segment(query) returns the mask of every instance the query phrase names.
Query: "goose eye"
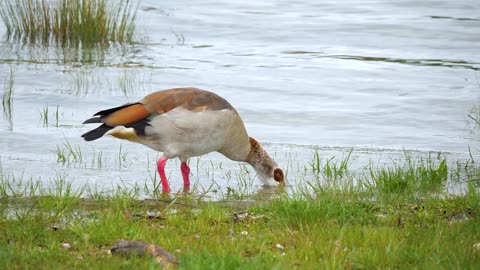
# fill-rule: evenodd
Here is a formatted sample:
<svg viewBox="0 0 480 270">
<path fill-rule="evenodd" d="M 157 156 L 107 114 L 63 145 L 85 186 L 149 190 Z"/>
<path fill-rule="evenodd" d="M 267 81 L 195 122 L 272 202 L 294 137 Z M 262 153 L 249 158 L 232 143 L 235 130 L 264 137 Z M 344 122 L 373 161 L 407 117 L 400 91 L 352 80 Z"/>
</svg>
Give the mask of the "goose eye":
<svg viewBox="0 0 480 270">
<path fill-rule="evenodd" d="M 274 177 L 275 181 L 279 182 L 283 182 L 284 180 L 284 175 L 282 170 L 278 168 L 274 170 Z"/>
</svg>

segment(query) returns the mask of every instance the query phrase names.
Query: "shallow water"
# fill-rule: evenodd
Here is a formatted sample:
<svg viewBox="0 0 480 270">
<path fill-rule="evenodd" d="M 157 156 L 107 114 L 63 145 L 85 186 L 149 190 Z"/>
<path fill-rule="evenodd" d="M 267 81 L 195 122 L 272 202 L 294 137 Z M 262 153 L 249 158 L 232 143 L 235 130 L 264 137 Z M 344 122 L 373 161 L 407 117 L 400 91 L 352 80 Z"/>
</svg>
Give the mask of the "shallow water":
<svg viewBox="0 0 480 270">
<path fill-rule="evenodd" d="M 37 179 L 48 184 L 60 174 L 80 185 L 84 183 L 108 189 L 116 185 L 152 184 L 157 153 L 142 146 L 107 138 L 89 143 L 83 142 L 79 136 L 91 128 L 80 123 L 97 111 L 138 99 L 152 91 L 173 87 L 192 86 L 211 90 L 225 97 L 242 115 L 250 134 L 265 143 L 283 167 L 288 167 L 292 185 L 296 185 L 300 172 L 311 161 L 315 147 L 319 147 L 322 158 L 342 157 L 353 147 L 352 170 L 362 168 L 371 162 L 379 165 L 402 159 L 404 149 L 421 156 L 434 152 L 444 152 L 450 161 L 469 158 L 469 147 L 475 157 L 479 156 L 480 135 L 466 115 L 480 100 L 480 35 L 480 2 L 474 1 L 382 1 L 275 1 L 247 4 L 242 1 L 145 1 L 141 3 L 138 15 L 141 42 L 127 48 L 113 47 L 105 52 L 82 53 L 19 45 L 5 40 L 5 26 L 0 22 L 0 84 L 2 88 L 12 68 L 15 75 L 11 120 L 5 113 L 0 119 L 0 157 L 2 173 Z M 230 186 L 237 187 L 241 173 L 248 169 L 215 154 L 191 161 L 194 182 L 200 183 L 199 192 L 213 184 L 210 194 L 226 193 Z M 66 150 L 65 142 L 80 149 L 83 158 L 64 163 L 57 162 L 57 148 Z M 178 162 L 167 163 L 172 188 L 180 190 L 181 180 Z M 44 128 L 41 113 L 48 106 L 49 126 Z M 247 184 L 247 190 L 255 193 L 260 183 L 255 180 Z M 58 123 L 54 118 L 58 105 Z"/>
</svg>

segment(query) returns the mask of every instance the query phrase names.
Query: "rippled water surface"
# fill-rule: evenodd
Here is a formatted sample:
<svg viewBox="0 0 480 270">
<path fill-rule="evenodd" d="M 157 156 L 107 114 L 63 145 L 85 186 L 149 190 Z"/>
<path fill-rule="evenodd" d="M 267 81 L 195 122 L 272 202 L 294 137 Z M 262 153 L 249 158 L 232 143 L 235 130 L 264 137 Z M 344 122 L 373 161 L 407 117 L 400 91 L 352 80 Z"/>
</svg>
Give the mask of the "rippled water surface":
<svg viewBox="0 0 480 270">
<path fill-rule="evenodd" d="M 301 182 L 300 172 L 311 160 L 316 146 L 323 158 L 342 158 L 353 147 L 352 168 L 361 168 L 370 162 L 381 164 L 401 158 L 405 149 L 422 156 L 432 152 L 444 152 L 451 161 L 469 158 L 469 147 L 473 156 L 479 156 L 479 133 L 467 116 L 480 102 L 480 1 L 263 1 L 259 3 L 240 1 L 151 1 L 143 0 L 138 11 L 139 43 L 125 47 L 113 46 L 105 52 L 82 52 L 23 45 L 5 40 L 5 26 L 0 22 L 0 91 L 6 86 L 11 69 L 14 74 L 14 88 L 10 114 L 5 109 L 0 121 L 0 160 L 3 173 L 50 182 L 62 174 L 79 184 L 88 183 L 100 188 L 107 188 L 117 185 L 151 184 L 155 173 L 155 161 L 159 154 L 143 146 L 107 138 L 88 143 L 82 141 L 80 135 L 91 128 L 80 123 L 97 111 L 139 99 L 152 91 L 174 87 L 191 86 L 212 90 L 229 100 L 242 115 L 250 135 L 263 142 L 284 168 L 289 168 L 291 183 Z M 252 174 L 251 168 L 227 160 L 217 153 L 191 160 L 193 179 L 200 191 L 208 189 L 223 193 L 243 180 L 246 169 Z M 178 162 L 172 161 L 167 165 L 172 187 L 179 190 L 182 182 Z M 78 156 L 59 160 L 58 153 L 67 153 L 70 146 Z M 261 182 L 247 180 L 248 190 L 255 190 Z"/>
</svg>

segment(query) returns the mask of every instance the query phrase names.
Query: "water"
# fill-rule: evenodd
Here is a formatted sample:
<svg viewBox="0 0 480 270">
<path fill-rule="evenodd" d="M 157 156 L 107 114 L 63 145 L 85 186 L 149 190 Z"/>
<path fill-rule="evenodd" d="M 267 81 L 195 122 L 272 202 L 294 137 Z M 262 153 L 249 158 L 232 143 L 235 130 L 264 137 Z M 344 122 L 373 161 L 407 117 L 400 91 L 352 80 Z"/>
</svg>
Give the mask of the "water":
<svg viewBox="0 0 480 270">
<path fill-rule="evenodd" d="M 211 90 L 225 97 L 242 115 L 250 135 L 265 143 L 283 167 L 308 166 L 316 146 L 324 158 L 341 157 L 353 147 L 352 168 L 360 168 L 370 162 L 381 164 L 401 158 L 405 149 L 424 156 L 432 152 L 444 152 L 451 161 L 469 158 L 468 148 L 477 157 L 480 144 L 477 130 L 467 116 L 473 107 L 480 103 L 480 35 L 480 2 L 476 1 L 320 1 L 274 1 L 258 3 L 245 3 L 241 1 L 151 1 L 143 0 L 138 13 L 141 42 L 128 48 L 113 47 L 103 54 L 84 55 L 73 52 L 23 46 L 3 40 L 0 44 L 0 81 L 3 85 L 12 67 L 15 75 L 11 122 L 7 117 L 0 118 L 0 158 L 3 174 L 24 175 L 50 184 L 60 173 L 80 185 L 86 183 L 99 187 L 151 183 L 158 154 L 142 146 L 107 138 L 90 143 L 83 142 L 79 136 L 91 128 L 80 123 L 97 111 L 139 99 L 150 92 L 173 87 L 192 86 Z M 240 172 L 246 169 L 215 153 L 191 162 L 199 165 L 199 170 L 192 169 L 194 180 L 207 189 L 213 182 L 218 192 L 225 192 L 229 186 L 236 186 Z M 81 149 L 82 160 L 71 160 L 69 165 L 57 162 L 57 148 L 64 149 L 66 143 Z M 172 188 L 181 189 L 179 162 L 171 162 L 167 164 Z M 40 113 L 49 107 L 49 125 L 45 128 Z M 258 189 L 259 181 L 253 181 L 249 190 Z M 289 173 L 291 179 L 297 178 L 294 167 Z M 75 59 L 92 59 L 88 63 L 71 61 Z M 0 34 L 5 35 L 5 26 L 0 22 Z M 58 106 L 58 126 L 54 117 Z"/>
</svg>

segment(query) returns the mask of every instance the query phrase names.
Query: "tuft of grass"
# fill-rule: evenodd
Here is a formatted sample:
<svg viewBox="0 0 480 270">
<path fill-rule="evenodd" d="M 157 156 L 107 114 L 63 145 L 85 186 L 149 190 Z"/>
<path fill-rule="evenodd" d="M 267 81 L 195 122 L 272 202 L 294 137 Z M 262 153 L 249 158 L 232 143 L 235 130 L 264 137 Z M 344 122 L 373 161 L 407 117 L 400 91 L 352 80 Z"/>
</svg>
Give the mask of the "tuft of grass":
<svg viewBox="0 0 480 270">
<path fill-rule="evenodd" d="M 98 44 L 108 46 L 110 42 L 116 42 L 121 44 L 132 43 L 136 28 L 136 13 L 138 6 L 134 6 L 131 0 L 123 0 L 111 2 L 106 0 L 60 0 L 56 1 L 40 0 L 36 1 L 30 0 L 5 0 L 0 3 L 0 16 L 6 27 L 8 39 L 19 40 L 27 43 L 45 45 L 55 44 L 63 47 L 67 46 L 87 48 Z"/>
<path fill-rule="evenodd" d="M 318 148 L 316 148 L 314 153 L 313 160 L 314 161 L 310 162 L 310 165 L 314 174 L 317 175 L 321 172 L 321 160 Z"/>
<path fill-rule="evenodd" d="M 94 151 L 93 154 L 92 162 L 91 163 L 91 167 L 93 168 L 95 167 L 100 169 L 103 168 L 106 163 L 106 159 L 103 156 L 103 152 L 101 152 L 101 151 L 97 153 Z"/>
<path fill-rule="evenodd" d="M 312 169 L 313 174 L 317 177 L 323 173 L 327 180 L 338 180 L 346 176 L 348 172 L 348 165 L 353 149 L 350 149 L 346 156 L 341 159 L 339 165 L 335 158 L 336 157 L 329 158 L 322 167 L 322 161 L 320 157 L 319 151 L 320 150 L 316 149 L 313 156 L 313 160 L 310 162 L 310 166 Z"/>
<path fill-rule="evenodd" d="M 434 191 L 438 192 L 442 190 L 448 178 L 448 168 L 446 159 L 438 156 L 436 160 L 430 156 L 426 159 L 414 159 L 405 152 L 407 164 L 405 165 L 396 165 L 392 167 L 388 167 L 377 169 L 370 168 L 370 178 L 365 181 L 367 183 L 375 186 L 376 190 L 383 194 L 407 194 L 414 195 L 422 194 L 427 191 Z"/>
<path fill-rule="evenodd" d="M 127 151 L 124 150 L 121 144 L 119 146 L 118 152 L 112 156 L 105 155 L 104 152 L 95 150 L 93 147 L 89 150 L 83 148 L 78 144 L 72 144 L 67 140 L 62 144 L 56 146 L 55 150 L 50 151 L 54 154 L 57 163 L 68 166 L 101 169 L 112 165 L 113 163 L 116 167 L 121 168 L 126 167 L 132 163 L 132 159 Z"/>
<path fill-rule="evenodd" d="M 48 121 L 49 123 L 48 119 L 49 115 L 48 117 L 48 110 L 49 110 L 48 106 L 44 106 L 46 107 L 43 107 L 41 113 L 40 111 L 40 116 L 43 123 L 44 128 L 45 127 L 48 127 Z"/>
<path fill-rule="evenodd" d="M 54 114 L 55 118 L 55 126 L 58 127 L 59 125 L 59 107 L 57 104 L 56 109 L 56 110 Z"/>
<path fill-rule="evenodd" d="M 41 111 L 40 112 L 40 118 L 42 122 L 44 127 L 48 127 L 49 125 L 49 109 L 48 105 L 44 107 L 43 107 Z M 59 111 L 59 107 L 57 104 L 55 112 L 53 112 L 53 116 L 55 120 L 55 122 L 54 126 L 58 128 L 59 126 L 59 118 L 60 114 Z"/>
<path fill-rule="evenodd" d="M 75 163 L 82 163 L 83 159 L 83 156 L 82 151 L 79 145 L 73 146 L 68 141 L 63 144 L 63 148 L 57 145 L 57 148 L 55 152 L 57 157 L 57 162 L 60 163 L 70 165 L 68 164 Z"/>
<path fill-rule="evenodd" d="M 24 197 L 35 196 L 40 188 L 40 181 L 35 181 L 31 178 L 26 179 L 24 175 L 19 176 L 13 175 L 7 175 L 2 172 L 0 175 L 0 198 L 11 198 Z"/>
<path fill-rule="evenodd" d="M 463 162 L 459 161 L 456 162 L 456 168 L 452 169 L 451 178 L 456 180 L 458 182 L 466 182 L 477 188 L 480 188 L 480 166 L 478 166 L 479 163 L 474 158 L 470 148 L 469 147 L 469 152 L 470 156 L 469 160 Z"/>
<path fill-rule="evenodd" d="M 118 167 L 120 168 L 124 166 L 127 159 L 128 152 L 122 152 L 122 144 L 120 144 L 119 149 L 119 151 L 116 159 L 118 163 Z"/>
</svg>

